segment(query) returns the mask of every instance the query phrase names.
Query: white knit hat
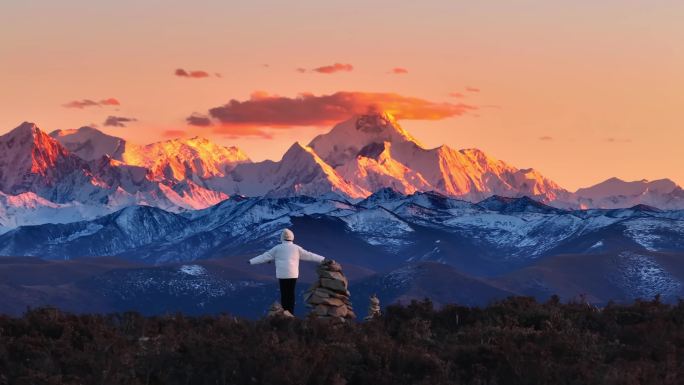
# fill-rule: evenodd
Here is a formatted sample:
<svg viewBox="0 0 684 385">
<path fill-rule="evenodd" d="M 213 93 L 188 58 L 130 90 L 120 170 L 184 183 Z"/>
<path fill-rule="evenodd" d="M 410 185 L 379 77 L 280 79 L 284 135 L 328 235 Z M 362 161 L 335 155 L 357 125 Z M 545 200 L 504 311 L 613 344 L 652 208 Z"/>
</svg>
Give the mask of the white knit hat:
<svg viewBox="0 0 684 385">
<path fill-rule="evenodd" d="M 287 229 L 284 229 L 281 235 L 281 240 L 284 241 L 293 241 L 294 239 L 294 234 L 291 230 Z"/>
</svg>

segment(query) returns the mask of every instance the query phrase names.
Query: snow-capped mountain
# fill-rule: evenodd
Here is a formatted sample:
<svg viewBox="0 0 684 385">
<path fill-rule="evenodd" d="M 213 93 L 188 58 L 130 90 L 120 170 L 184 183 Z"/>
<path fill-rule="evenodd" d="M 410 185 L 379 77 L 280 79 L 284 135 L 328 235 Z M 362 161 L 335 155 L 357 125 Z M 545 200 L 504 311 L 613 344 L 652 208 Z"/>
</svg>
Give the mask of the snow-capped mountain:
<svg viewBox="0 0 684 385">
<path fill-rule="evenodd" d="M 617 178 L 612 178 L 590 187 L 578 189 L 575 193 L 577 200 L 582 207 L 607 208 L 611 208 L 630 207 L 639 204 L 643 204 L 657 207 L 663 209 L 673 209 L 684 208 L 684 189 L 669 179 L 663 179 L 651 181 L 645 180 L 628 182 Z"/>
<path fill-rule="evenodd" d="M 87 161 L 99 159 L 106 155 L 111 158 L 121 160 L 123 155 L 131 144 L 127 143 L 124 139 L 106 134 L 92 127 L 85 126 L 77 129 L 59 130 L 52 131 L 49 135 L 60 143 L 74 154 Z"/>
<path fill-rule="evenodd" d="M 534 196 L 546 201 L 568 200 L 570 193 L 532 169 L 518 169 L 488 156 L 478 149 L 455 150 L 445 145 L 428 150 L 407 132 L 389 114 L 371 114 L 357 116 L 335 126 L 329 133 L 320 135 L 313 139 L 309 145 L 322 159 L 332 166 L 347 180 L 372 192 L 384 187 L 391 187 L 408 194 L 417 191 L 435 191 L 454 197 L 475 201 L 483 199 L 494 194 L 510 196 Z"/>
<path fill-rule="evenodd" d="M 125 163 L 140 166 L 149 169 L 151 178 L 155 180 L 173 179 L 177 181 L 190 180 L 198 184 L 203 185 L 206 179 L 225 176 L 238 164 L 251 162 L 246 154 L 236 147 L 228 147 L 220 146 L 204 138 L 196 137 L 188 139 L 173 139 L 132 148 L 123 154 L 122 159 Z"/>
<path fill-rule="evenodd" d="M 63 203 L 72 201 L 95 200 L 102 199 L 106 194 L 106 187 L 90 172 L 87 162 L 72 153 L 55 140 L 43 132 L 33 123 L 24 122 L 16 128 L 0 137 L 0 190 L 6 194 L 15 195 L 28 192 L 33 192 L 42 197 L 56 203 Z"/>
<path fill-rule="evenodd" d="M 238 164 L 250 162 L 248 156 L 237 147 L 226 147 L 218 145 L 206 139 L 198 137 L 187 139 L 173 139 L 145 145 L 139 145 L 128 142 L 123 139 L 105 134 L 93 128 L 83 127 L 77 130 L 58 130 L 49 134 L 77 155 L 86 160 L 96 160 L 105 156 L 131 166 L 136 166 L 146 169 L 148 179 L 158 181 L 180 181 L 189 180 L 203 187 L 206 179 L 225 176 Z"/>
<path fill-rule="evenodd" d="M 230 194 L 240 194 L 250 196 L 267 196 L 280 197 L 302 195 L 319 196 L 331 193 L 352 198 L 360 198 L 369 195 L 368 191 L 346 180 L 336 171 L 319 157 L 311 148 L 295 143 L 288 150 L 279 162 L 267 161 L 237 165 L 229 175 L 223 178 L 217 178 L 209 182 L 210 186 Z"/>
<path fill-rule="evenodd" d="M 12 202 L 20 202 L 23 198 L 5 199 L 2 210 L 26 217 L 0 220 L 3 231 L 22 224 L 59 223 L 69 220 L 90 219 L 133 205 L 148 205 L 175 212 L 208 208 L 234 195 L 254 197 L 290 197 L 302 195 L 357 202 L 387 188 L 406 194 L 429 192 L 446 197 L 478 202 L 493 196 L 506 197 L 528 197 L 561 208 L 606 208 L 629 207 L 644 204 L 665 209 L 684 208 L 684 191 L 671 180 L 628 182 L 613 179 L 572 194 L 533 169 L 518 169 L 475 149 L 456 150 L 444 145 L 428 150 L 386 113 L 374 113 L 354 117 L 337 125 L 329 132 L 313 139 L 308 146 L 294 143 L 279 161 L 265 161 L 254 163 L 239 148 L 221 146 L 201 138 L 173 139 L 146 145 L 138 145 L 89 127 L 54 131 L 48 136 L 32 123 L 25 123 L 0 138 L 0 192 L 11 198 L 28 192 L 43 200 L 36 204 L 52 212 L 41 221 L 37 211 L 29 214 L 20 203 L 15 210 Z M 407 205 L 402 210 L 424 210 Z"/>
<path fill-rule="evenodd" d="M 6 213 L 13 213 L 21 218 L 11 216 L 1 222 L 0 226 L 9 227 L 23 224 L 58 223 L 93 218 L 127 206 L 145 204 L 173 211 L 207 208 L 228 197 L 223 193 L 206 189 L 189 180 L 155 180 L 148 169 L 113 159 L 105 151 L 121 154 L 127 146 L 125 142 L 114 137 L 108 136 L 92 128 L 83 128 L 70 132 L 59 131 L 52 134 L 89 158 L 96 157 L 88 161 L 72 152 L 57 140 L 41 131 L 35 124 L 26 122 L 0 138 L 0 190 L 7 199 L 2 200 L 0 210 Z M 36 212 L 51 213 L 41 218 Z M 33 208 L 30 212 L 26 209 L 28 201 Z M 86 140 L 79 145 L 77 139 Z"/>
<path fill-rule="evenodd" d="M 47 219 L 51 223 L 67 223 L 79 221 L 85 219 L 91 219 L 111 212 L 110 208 L 101 204 L 87 205 L 78 202 L 60 203 L 53 202 L 39 196 L 32 192 L 27 192 L 15 195 L 10 195 L 0 192 L 0 234 L 17 227 L 30 225 L 45 224 Z"/>
</svg>

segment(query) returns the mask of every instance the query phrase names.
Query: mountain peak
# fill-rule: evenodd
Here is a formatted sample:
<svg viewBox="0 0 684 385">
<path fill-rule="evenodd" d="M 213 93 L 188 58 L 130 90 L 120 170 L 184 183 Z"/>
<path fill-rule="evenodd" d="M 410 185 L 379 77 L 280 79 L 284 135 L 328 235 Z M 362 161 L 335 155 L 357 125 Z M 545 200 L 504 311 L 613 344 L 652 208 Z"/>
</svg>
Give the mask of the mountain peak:
<svg viewBox="0 0 684 385">
<path fill-rule="evenodd" d="M 86 166 L 82 160 L 71 153 L 58 142 L 39 129 L 34 123 L 24 122 L 15 129 L 0 137 L 0 191 L 15 194 L 31 191 L 55 201 L 59 201 L 64 196 L 60 195 L 51 196 L 57 192 L 51 189 L 62 179 L 67 176 L 74 178 L 82 177 L 88 179 Z"/>
<path fill-rule="evenodd" d="M 398 124 L 390 114 L 379 112 L 355 116 L 337 125 L 328 133 L 319 135 L 308 144 L 321 158 L 335 168 L 355 158 L 362 149 L 370 144 L 388 142 L 393 145 L 402 144 L 422 148 L 421 144 Z"/>
<path fill-rule="evenodd" d="M 54 138 L 73 135 L 77 134 L 88 135 L 106 135 L 101 131 L 96 128 L 89 126 L 83 126 L 76 129 L 59 129 L 52 131 L 49 135 Z"/>
<path fill-rule="evenodd" d="M 676 183 L 669 179 L 661 179 L 650 181 L 646 179 L 635 181 L 626 181 L 616 177 L 612 177 L 595 185 L 585 188 L 578 189 L 576 192 L 577 195 L 585 198 L 592 198 L 594 199 L 607 196 L 616 196 L 620 195 L 629 196 L 641 195 L 647 192 L 652 192 L 669 193 L 673 191 L 678 187 Z"/>
<path fill-rule="evenodd" d="M 303 152 L 308 152 L 306 146 L 304 146 L 298 141 L 296 141 L 290 146 L 283 156 L 283 158 L 287 157 L 288 154 L 295 154 Z"/>
<path fill-rule="evenodd" d="M 31 122 L 24 122 L 4 135 L 0 136 L 0 140 L 6 145 L 8 149 L 18 146 L 24 147 L 29 146 L 33 149 L 45 149 L 55 147 L 60 147 L 58 143 L 51 138 L 35 124 Z"/>
<path fill-rule="evenodd" d="M 662 210 L 652 206 L 644 204 L 638 204 L 633 206 L 629 209 L 636 211 L 649 212 L 662 212 Z"/>
<path fill-rule="evenodd" d="M 356 128 L 358 130 L 369 132 L 379 132 L 389 128 L 398 126 L 397 122 L 392 115 L 382 112 L 377 113 L 373 113 L 358 115 L 354 117 Z"/>
<path fill-rule="evenodd" d="M 476 204 L 488 210 L 502 212 L 506 213 L 519 212 L 544 213 L 559 213 L 564 211 L 544 204 L 527 196 L 515 197 L 507 197 L 496 195 L 494 195 Z"/>
<path fill-rule="evenodd" d="M 575 193 L 575 197 L 580 203 L 581 207 L 608 208 L 615 208 L 630 207 L 639 204 L 644 204 L 657 207 L 661 209 L 668 208 L 680 208 L 684 199 L 684 195 L 680 186 L 670 179 L 666 179 L 649 180 L 645 179 L 632 181 L 627 181 L 614 177 L 589 187 L 578 189 Z"/>
<path fill-rule="evenodd" d="M 346 181 L 329 165 L 325 162 L 309 147 L 296 142 L 290 146 L 279 162 L 266 161 L 238 165 L 227 182 L 222 187 L 222 191 L 232 194 L 237 193 L 249 195 L 265 195 L 269 197 L 280 197 L 298 195 L 320 196 L 331 192 L 348 197 L 358 198 L 367 196 L 369 192 Z"/>
<path fill-rule="evenodd" d="M 42 133 L 39 127 L 35 123 L 26 121 L 21 124 L 9 132 L 2 136 L 2 137 L 6 138 L 11 137 L 25 137 Z"/>
<path fill-rule="evenodd" d="M 87 126 L 84 126 L 77 129 L 56 130 L 50 133 L 51 137 L 59 142 L 70 151 L 83 159 L 88 161 L 100 159 L 104 155 L 108 155 L 114 159 L 121 160 L 121 154 L 132 145 L 126 143 L 124 139 L 114 136 L 109 135 L 95 128 Z"/>
<path fill-rule="evenodd" d="M 296 162 L 304 160 L 316 163 L 323 165 L 324 163 L 316 153 L 309 147 L 303 145 L 297 141 L 290 146 L 281 159 L 281 163 L 288 162 Z"/>
<path fill-rule="evenodd" d="M 359 206 L 364 207 L 370 207 L 377 206 L 384 202 L 394 201 L 406 198 L 406 195 L 395 189 L 391 187 L 386 187 L 376 191 L 362 201 L 358 203 Z"/>
<path fill-rule="evenodd" d="M 399 141 L 409 141 L 418 144 L 418 142 L 412 135 L 402 128 L 395 118 L 390 113 L 384 112 L 374 112 L 372 113 L 357 115 L 348 121 L 354 121 L 355 128 L 358 131 L 372 136 L 376 135 L 380 138 L 386 139 L 384 141 L 394 142 Z"/>
</svg>

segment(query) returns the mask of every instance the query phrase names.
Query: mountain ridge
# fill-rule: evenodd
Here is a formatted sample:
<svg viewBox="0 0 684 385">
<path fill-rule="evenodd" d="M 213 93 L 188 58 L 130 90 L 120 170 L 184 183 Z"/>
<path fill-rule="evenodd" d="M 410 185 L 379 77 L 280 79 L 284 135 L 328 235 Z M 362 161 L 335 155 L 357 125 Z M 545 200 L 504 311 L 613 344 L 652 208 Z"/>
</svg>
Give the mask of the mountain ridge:
<svg viewBox="0 0 684 385">
<path fill-rule="evenodd" d="M 334 126 L 328 133 L 318 135 L 307 145 L 294 143 L 279 161 L 252 162 L 245 152 L 234 146 L 220 146 L 204 138 L 172 139 L 144 145 L 134 144 L 88 126 L 73 130 L 56 130 L 47 135 L 34 124 L 27 122 L 0 137 L 0 144 L 5 150 L 0 156 L 0 191 L 9 197 L 30 192 L 47 201 L 33 200 L 47 212 L 67 212 L 54 218 L 56 222 L 73 220 L 78 213 L 89 219 L 128 205 L 146 204 L 177 212 L 207 208 L 234 195 L 282 197 L 307 195 L 357 201 L 388 187 L 405 194 L 433 191 L 442 195 L 478 203 L 492 196 L 518 197 L 527 196 L 557 208 L 627 208 L 642 204 L 666 210 L 684 208 L 684 190 L 670 180 L 625 182 L 615 177 L 591 187 L 570 192 L 532 168 L 519 169 L 489 156 L 479 149 L 453 149 L 446 144 L 429 150 L 401 127 L 391 115 L 383 113 L 355 116 Z M 10 206 L 20 198 L 0 201 L 1 211 L 27 216 L 31 221 L 0 219 L 0 232 L 19 224 L 37 224 L 49 221 L 30 214 L 20 203 L 16 209 Z"/>
</svg>

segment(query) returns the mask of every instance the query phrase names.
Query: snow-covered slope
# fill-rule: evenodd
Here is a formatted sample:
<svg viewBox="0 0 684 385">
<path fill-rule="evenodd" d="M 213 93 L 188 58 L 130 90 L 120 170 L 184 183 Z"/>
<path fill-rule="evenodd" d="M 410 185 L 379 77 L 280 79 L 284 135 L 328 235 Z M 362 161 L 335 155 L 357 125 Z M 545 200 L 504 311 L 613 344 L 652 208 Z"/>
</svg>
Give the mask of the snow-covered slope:
<svg viewBox="0 0 684 385">
<path fill-rule="evenodd" d="M 205 179 L 225 176 L 238 164 L 251 162 L 246 154 L 237 147 L 226 147 L 218 145 L 204 138 L 195 137 L 188 139 L 175 139 L 134 147 L 123 153 L 121 160 L 128 164 L 144 167 L 150 170 L 150 179 L 159 180 L 171 179 L 176 181 L 191 180 L 196 183 L 203 185 Z"/>
<path fill-rule="evenodd" d="M 124 139 L 106 134 L 92 127 L 85 126 L 78 129 L 58 130 L 53 131 L 49 135 L 63 145 L 71 152 L 83 159 L 89 161 L 98 159 L 106 155 L 114 159 L 121 159 L 122 154 L 128 150 L 133 144 L 126 142 Z"/>
<path fill-rule="evenodd" d="M 657 207 L 663 209 L 673 209 L 684 208 L 684 190 L 670 179 L 663 179 L 651 181 L 645 180 L 628 182 L 617 178 L 612 178 L 588 188 L 581 188 L 575 192 L 576 198 L 582 207 L 601 208 L 619 208 L 630 207 L 639 204 L 643 204 Z"/>
<path fill-rule="evenodd" d="M 92 175 L 86 162 L 70 152 L 58 142 L 43 132 L 33 123 L 25 122 L 5 135 L 0 136 L 0 191 L 11 195 L 15 195 L 27 192 L 33 192 L 42 197 L 57 203 L 61 203 L 77 200 L 98 199 L 106 195 L 106 187 L 96 178 Z"/>
<path fill-rule="evenodd" d="M 2 203 L 6 217 L 0 223 L 5 229 L 24 224 L 59 223 L 87 219 L 113 212 L 123 207 L 144 204 L 172 211 L 202 209 L 213 205 L 228 197 L 224 193 L 207 189 L 193 182 L 192 178 L 156 180 L 148 168 L 129 164 L 113 158 L 109 153 L 122 157 L 130 147 L 123 139 L 106 135 L 94 129 L 86 127 L 70 131 L 54 131 L 50 137 L 32 123 L 24 123 L 0 138 L 0 190 L 6 198 Z M 71 152 L 64 146 L 69 146 L 87 158 L 101 156 L 88 161 Z M 201 170 L 202 162 L 195 161 L 194 165 Z M 64 141 L 64 145 L 54 138 Z"/>
<path fill-rule="evenodd" d="M 361 149 L 356 157 L 350 160 L 336 169 L 345 180 L 353 181 L 360 187 L 368 191 L 374 192 L 388 187 L 406 194 L 418 191 L 427 191 L 432 189 L 431 185 L 426 181 L 422 175 L 399 162 L 392 157 L 390 142 L 369 144 Z"/>
<path fill-rule="evenodd" d="M 121 138 L 111 136 L 93 128 L 83 127 L 77 130 L 61 130 L 53 131 L 50 135 L 61 143 L 71 151 L 85 160 L 96 160 L 105 156 L 122 162 L 128 165 L 141 167 L 148 170 L 148 178 L 156 181 L 170 180 L 177 181 L 190 180 L 203 186 L 205 179 L 226 176 L 237 164 L 251 162 L 246 154 L 235 146 L 227 147 L 221 146 L 201 137 L 195 137 L 188 139 L 177 138 L 145 145 L 139 145 L 128 142 Z"/>
<path fill-rule="evenodd" d="M 157 207 L 171 211 L 202 209 L 214 205 L 228 197 L 226 194 L 208 189 L 198 185 L 190 179 L 178 181 L 171 179 L 158 181 L 150 178 L 149 170 L 143 167 L 131 165 L 112 159 L 105 155 L 101 159 L 90 162 L 92 172 L 104 183 L 108 186 L 111 192 L 106 203 L 117 208 L 133 205 L 143 204 Z"/>
<path fill-rule="evenodd" d="M 27 192 L 16 195 L 10 195 L 0 192 L 0 233 L 4 232 L 19 226 L 35 225 L 47 223 L 66 223 L 92 219 L 110 212 L 110 208 L 106 206 L 98 204 L 94 205 L 86 205 L 78 202 L 60 203 L 55 203 L 39 196 L 32 192 Z"/>
<path fill-rule="evenodd" d="M 505 271 L 551 255 L 633 251 L 638 252 L 684 252 L 684 212 L 654 210 L 639 206 L 629 210 L 570 211 L 553 208 L 526 198 L 494 198 L 475 204 L 431 193 L 401 194 L 383 190 L 356 204 L 301 196 L 284 198 L 231 198 L 213 207 L 191 214 L 175 214 L 152 207 L 131 209 L 93 220 L 69 224 L 20 227 L 0 236 L 1 255 L 37 255 L 54 258 L 94 255 L 122 256 L 156 262 L 185 261 L 216 256 L 241 255 L 257 252 L 277 242 L 281 228 L 292 227 L 300 241 L 326 255 L 353 260 L 355 264 L 366 264 L 378 267 L 393 267 L 407 261 L 440 261 L 472 273 L 488 273 Z"/>
<path fill-rule="evenodd" d="M 288 150 L 279 162 L 267 161 L 256 163 L 239 164 L 227 177 L 219 178 L 209 181 L 209 185 L 217 190 L 223 191 L 229 194 L 241 194 L 249 196 L 269 196 L 278 197 L 302 195 L 319 196 L 329 193 L 336 193 L 347 197 L 358 198 L 368 195 L 368 191 L 346 180 L 336 171 L 319 157 L 311 148 L 295 143 Z"/>
<path fill-rule="evenodd" d="M 444 145 L 433 149 L 426 149 L 408 133 L 388 114 L 372 114 L 358 116 L 337 125 L 328 133 L 317 136 L 309 145 L 321 158 L 331 165 L 345 178 L 355 185 L 362 186 L 370 191 L 376 191 L 383 187 L 391 187 L 406 193 L 417 191 L 435 191 L 454 197 L 476 201 L 495 194 L 511 196 L 529 195 L 548 201 L 567 199 L 570 193 L 532 169 L 518 169 L 488 156 L 478 149 L 456 150 Z"/>
</svg>

